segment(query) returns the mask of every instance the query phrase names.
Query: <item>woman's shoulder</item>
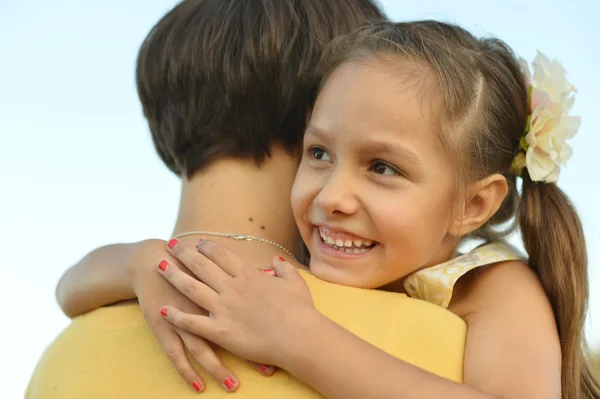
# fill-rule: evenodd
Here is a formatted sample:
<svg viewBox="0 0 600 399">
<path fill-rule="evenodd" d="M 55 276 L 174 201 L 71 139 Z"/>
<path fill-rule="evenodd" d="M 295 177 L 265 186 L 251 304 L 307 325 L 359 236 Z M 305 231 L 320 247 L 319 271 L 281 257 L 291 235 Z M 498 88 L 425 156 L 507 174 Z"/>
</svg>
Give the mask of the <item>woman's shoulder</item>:
<svg viewBox="0 0 600 399">
<path fill-rule="evenodd" d="M 465 321 L 452 312 L 428 302 L 411 298 L 404 294 L 399 293 L 349 287 L 322 281 L 307 272 L 300 272 L 311 292 L 315 306 L 319 312 L 367 342 L 396 357 L 450 380 L 461 382 L 463 377 L 463 361 L 467 330 Z"/>
</svg>

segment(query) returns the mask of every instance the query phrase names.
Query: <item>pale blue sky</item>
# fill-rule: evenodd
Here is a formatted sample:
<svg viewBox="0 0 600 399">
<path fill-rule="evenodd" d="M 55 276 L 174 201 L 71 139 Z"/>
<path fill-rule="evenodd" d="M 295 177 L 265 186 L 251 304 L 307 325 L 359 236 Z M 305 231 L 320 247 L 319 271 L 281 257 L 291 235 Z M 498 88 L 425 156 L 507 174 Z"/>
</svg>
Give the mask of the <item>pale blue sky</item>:
<svg viewBox="0 0 600 399">
<path fill-rule="evenodd" d="M 0 240 L 3 244 L 4 285 L 0 292 L 3 314 L 0 353 L 0 398 L 15 398 L 22 395 L 34 365 L 45 347 L 69 321 L 59 310 L 54 298 L 54 286 L 65 269 L 91 249 L 99 245 L 119 241 L 132 241 L 150 237 L 169 237 L 178 203 L 178 180 L 161 163 L 155 153 L 141 113 L 134 87 L 134 65 L 137 49 L 151 27 L 176 2 L 164 0 L 140 0 L 89 2 L 70 0 L 4 0 L 0 12 L 0 179 L 2 190 L 0 213 Z M 582 116 L 583 122 L 579 136 L 573 140 L 574 156 L 559 183 L 572 198 L 580 211 L 587 236 L 591 268 L 591 323 L 588 332 L 595 346 L 600 345 L 600 208 L 600 190 L 591 172 L 600 170 L 595 162 L 600 141 L 594 118 L 595 95 L 600 92 L 600 81 L 596 69 L 600 62 L 598 39 L 600 35 L 597 0 L 533 0 L 527 1 L 421 0 L 417 1 L 390 0 L 381 2 L 392 19 L 433 18 L 456 22 L 478 34 L 491 34 L 505 40 L 523 57 L 532 61 L 537 49 L 561 60 L 579 91 L 574 112 Z"/>
</svg>

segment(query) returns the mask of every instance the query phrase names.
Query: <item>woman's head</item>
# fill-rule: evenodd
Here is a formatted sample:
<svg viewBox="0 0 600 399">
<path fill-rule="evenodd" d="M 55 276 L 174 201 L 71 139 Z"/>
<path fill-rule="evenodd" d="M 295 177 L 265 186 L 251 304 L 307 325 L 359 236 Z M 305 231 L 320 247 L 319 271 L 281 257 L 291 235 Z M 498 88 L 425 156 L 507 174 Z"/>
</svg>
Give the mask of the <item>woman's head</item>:
<svg viewBox="0 0 600 399">
<path fill-rule="evenodd" d="M 278 144 L 291 151 L 296 150 L 301 141 L 308 113 L 321 77 L 316 70 L 324 45 L 336 36 L 350 32 L 368 22 L 383 20 L 383 14 L 371 0 L 186 0 L 179 4 L 159 21 L 146 38 L 139 52 L 136 75 L 138 91 L 157 151 L 167 166 L 177 174 L 190 176 L 216 158 L 239 157 L 254 159 L 259 162 L 268 156 L 272 145 Z"/>
<path fill-rule="evenodd" d="M 528 123 L 528 87 L 519 63 L 507 45 L 496 39 L 478 39 L 459 27 L 434 21 L 394 24 L 382 23 L 334 40 L 325 58 L 325 76 L 305 135 L 304 154 L 292 192 L 292 204 L 301 234 L 311 253 L 311 269 L 317 276 L 343 284 L 371 288 L 392 284 L 418 269 L 448 260 L 464 237 L 477 236 L 486 240 L 498 239 L 512 230 L 519 220 L 531 266 L 538 274 L 553 306 L 563 345 L 563 397 L 578 397 L 581 386 L 592 386 L 581 356 L 582 331 L 587 297 L 587 265 L 585 244 L 579 218 L 566 197 L 555 184 L 533 183 L 527 171 L 523 171 L 523 191 L 518 193 L 512 166 Z"/>
</svg>

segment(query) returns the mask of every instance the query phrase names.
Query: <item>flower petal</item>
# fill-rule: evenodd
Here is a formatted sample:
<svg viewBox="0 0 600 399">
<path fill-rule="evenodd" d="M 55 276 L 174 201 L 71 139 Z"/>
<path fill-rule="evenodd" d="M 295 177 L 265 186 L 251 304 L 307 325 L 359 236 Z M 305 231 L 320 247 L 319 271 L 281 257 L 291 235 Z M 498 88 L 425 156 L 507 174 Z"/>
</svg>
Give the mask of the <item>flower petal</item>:
<svg viewBox="0 0 600 399">
<path fill-rule="evenodd" d="M 571 157 L 573 152 L 571 147 L 567 144 L 565 143 L 563 147 L 561 149 L 559 155 L 559 160 L 562 165 L 566 167 L 567 163 Z"/>
<path fill-rule="evenodd" d="M 573 138 L 577 133 L 579 129 L 581 122 L 581 118 L 578 116 L 563 116 L 560 121 L 556 129 L 560 131 L 562 137 L 567 138 Z"/>
<path fill-rule="evenodd" d="M 527 148 L 525 158 L 528 171 L 532 181 L 556 182 L 560 174 L 561 165 L 565 165 L 572 155 L 572 150 L 567 141 L 575 136 L 580 126 L 580 118 L 567 115 L 574 103 L 576 89 L 568 80 L 563 65 L 556 59 L 551 59 L 544 54 L 538 51 L 535 59 L 532 64 L 533 70 L 533 77 L 530 90 L 530 107 L 531 113 L 524 138 L 527 145 L 522 148 Z M 528 70 L 523 67 L 524 77 L 528 77 Z"/>
<path fill-rule="evenodd" d="M 533 181 L 555 182 L 558 177 L 556 170 L 558 167 L 555 162 L 551 160 L 548 154 L 538 149 L 531 148 L 527 151 L 526 158 L 528 173 Z"/>
</svg>

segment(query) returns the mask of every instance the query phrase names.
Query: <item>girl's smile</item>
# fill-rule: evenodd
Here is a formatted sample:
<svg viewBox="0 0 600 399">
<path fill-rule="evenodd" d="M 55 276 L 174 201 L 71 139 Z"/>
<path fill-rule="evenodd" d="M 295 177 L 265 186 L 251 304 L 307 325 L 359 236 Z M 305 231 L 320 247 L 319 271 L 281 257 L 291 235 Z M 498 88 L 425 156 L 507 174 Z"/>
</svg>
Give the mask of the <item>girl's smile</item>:
<svg viewBox="0 0 600 399">
<path fill-rule="evenodd" d="M 355 259 L 359 258 L 373 250 L 378 244 L 372 240 L 324 226 L 315 226 L 313 237 L 314 245 L 319 251 L 328 256 L 338 257 L 342 259 Z"/>
</svg>

